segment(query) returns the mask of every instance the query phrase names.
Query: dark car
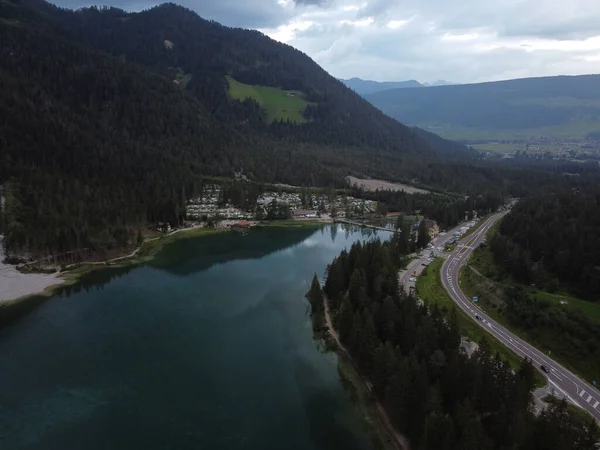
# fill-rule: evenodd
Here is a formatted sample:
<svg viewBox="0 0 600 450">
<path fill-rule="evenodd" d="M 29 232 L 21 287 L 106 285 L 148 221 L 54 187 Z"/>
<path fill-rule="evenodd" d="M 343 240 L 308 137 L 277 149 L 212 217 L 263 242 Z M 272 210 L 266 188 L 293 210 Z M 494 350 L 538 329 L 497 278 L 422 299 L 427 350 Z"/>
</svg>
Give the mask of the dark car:
<svg viewBox="0 0 600 450">
<path fill-rule="evenodd" d="M 476 316 L 475 316 L 477 320 L 481 320 L 481 318 L 477 313 Z"/>
<path fill-rule="evenodd" d="M 544 372 L 546 373 L 550 373 L 549 369 L 545 366 L 544 365 L 540 365 L 540 369 Z"/>
</svg>

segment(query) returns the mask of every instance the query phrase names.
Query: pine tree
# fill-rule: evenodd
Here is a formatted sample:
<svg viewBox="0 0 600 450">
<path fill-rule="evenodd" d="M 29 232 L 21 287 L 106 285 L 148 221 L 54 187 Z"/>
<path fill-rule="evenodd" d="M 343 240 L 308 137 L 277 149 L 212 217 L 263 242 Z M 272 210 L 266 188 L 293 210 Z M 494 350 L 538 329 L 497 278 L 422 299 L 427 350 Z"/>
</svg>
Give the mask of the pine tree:
<svg viewBox="0 0 600 450">
<path fill-rule="evenodd" d="M 315 274 L 312 281 L 311 287 L 307 294 L 307 297 L 311 305 L 312 313 L 318 312 L 316 313 L 323 311 L 323 298 L 320 283 L 316 274 Z"/>
<path fill-rule="evenodd" d="M 398 215 L 396 222 L 395 228 L 398 230 L 402 230 L 404 226 L 405 219 L 405 215 L 402 213 Z"/>
<path fill-rule="evenodd" d="M 454 429 L 452 421 L 448 416 L 433 412 L 428 415 L 425 423 L 423 433 L 419 441 L 419 450 L 453 450 L 456 444 L 454 434 Z"/>
<path fill-rule="evenodd" d="M 429 242 L 430 241 L 430 237 L 425 224 L 425 220 L 423 219 L 420 223 L 418 228 L 418 232 L 417 245 L 420 248 L 425 248 Z"/>
<path fill-rule="evenodd" d="M 373 359 L 376 348 L 381 344 L 377 336 L 377 334 L 371 313 L 366 309 L 363 314 L 364 319 L 358 347 L 358 359 L 360 366 L 364 369 L 366 373 L 370 373 L 373 369 Z"/>
</svg>

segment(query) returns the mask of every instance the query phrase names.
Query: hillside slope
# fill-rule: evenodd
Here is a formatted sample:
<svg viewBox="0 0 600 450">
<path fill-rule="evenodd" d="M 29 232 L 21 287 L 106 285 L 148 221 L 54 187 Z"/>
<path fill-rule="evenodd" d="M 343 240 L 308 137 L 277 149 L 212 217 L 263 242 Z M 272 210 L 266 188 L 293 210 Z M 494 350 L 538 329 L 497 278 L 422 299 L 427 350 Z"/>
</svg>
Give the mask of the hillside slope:
<svg viewBox="0 0 600 450">
<path fill-rule="evenodd" d="M 541 136 L 582 139 L 589 133 L 600 130 L 600 74 L 579 76 L 564 76 L 522 79 L 474 84 L 431 87 L 424 89 L 398 89 L 375 93 L 367 96 L 368 100 L 383 111 L 402 122 L 422 127 L 446 137 L 471 141 L 490 139 L 524 139 Z"/>
<path fill-rule="evenodd" d="M 246 53 L 261 53 L 240 36 L 239 49 L 231 44 L 210 62 L 204 48 L 203 58 L 190 63 L 191 76 L 186 84 L 173 82 L 170 57 L 185 58 L 166 49 L 163 39 L 157 49 L 143 38 L 137 41 L 126 34 L 108 42 L 125 46 L 110 56 L 90 44 L 94 35 L 84 41 L 57 19 L 49 21 L 50 13 L 71 19 L 75 16 L 90 20 L 88 30 L 106 30 L 104 19 L 113 25 L 115 10 L 79 12 L 61 11 L 45 3 L 37 4 L 45 13 L 31 9 L 16 0 L 0 0 L 0 183 L 7 199 L 0 216 L 0 232 L 8 249 L 43 255 L 83 248 L 97 254 L 133 245 L 146 221 L 181 221 L 186 199 L 196 191 L 206 176 L 231 176 L 240 169 L 253 180 L 342 187 L 346 174 L 392 178 L 412 178 L 425 173 L 427 155 L 434 157 L 439 153 L 406 127 L 380 113 L 319 68 L 305 56 L 281 63 L 277 52 L 266 55 L 290 73 L 289 88 L 303 63 L 313 68 L 313 77 L 296 86 L 319 102 L 307 124 L 300 126 L 276 121 L 268 127 L 258 103 L 231 99 L 216 68 L 230 59 L 233 74 L 251 84 L 252 73 L 234 56 L 237 52 L 247 65 Z M 203 20 L 183 8 L 170 5 L 146 12 L 155 19 L 136 24 L 135 15 L 131 16 L 132 34 L 142 35 L 143 27 L 158 31 L 162 19 L 175 31 L 186 30 L 186 19 L 192 20 L 191 31 L 200 22 L 199 30 L 218 30 L 198 40 L 226 45 L 220 35 L 236 31 Z M 255 32 L 242 32 L 300 57 L 300 53 L 275 43 Z M 154 60 L 155 71 L 129 61 L 136 56 L 149 67 Z M 175 42 L 173 50 L 186 42 L 170 35 Z M 132 58 L 123 57 L 123 52 L 131 52 Z M 345 108 L 356 113 L 343 115 Z M 178 17 L 170 20 L 170 11 Z M 321 75 L 326 83 L 318 84 Z M 194 44 L 189 53 L 196 54 Z"/>
<path fill-rule="evenodd" d="M 373 151 L 399 152 L 433 157 L 440 156 L 464 157 L 470 153 L 465 149 L 460 152 L 440 146 L 434 149 L 420 139 L 408 128 L 380 112 L 369 103 L 330 75 L 306 55 L 287 45 L 279 43 L 256 31 L 230 28 L 204 19 L 188 9 L 169 3 L 138 13 L 128 13 L 115 8 L 98 9 L 94 8 L 73 11 L 56 8 L 42 0 L 24 0 L 26 4 L 45 11 L 50 18 L 94 47 L 115 56 L 147 67 L 172 79 L 182 76 L 186 79 L 185 89 L 197 96 L 219 120 L 242 123 L 264 121 L 256 113 L 254 101 L 232 102 L 228 92 L 227 76 L 247 85 L 265 86 L 303 92 L 306 101 L 313 104 L 306 107 L 303 114 L 307 122 L 301 126 L 285 123 L 272 124 L 269 131 L 277 136 L 304 142 L 368 148 Z"/>
</svg>

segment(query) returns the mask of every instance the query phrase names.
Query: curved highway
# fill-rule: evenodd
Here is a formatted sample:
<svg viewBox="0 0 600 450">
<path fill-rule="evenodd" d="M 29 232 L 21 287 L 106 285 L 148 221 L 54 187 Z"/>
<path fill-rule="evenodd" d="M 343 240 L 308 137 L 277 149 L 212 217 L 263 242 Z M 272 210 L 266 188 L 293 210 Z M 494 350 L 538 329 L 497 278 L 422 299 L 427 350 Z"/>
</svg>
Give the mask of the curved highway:
<svg viewBox="0 0 600 450">
<path fill-rule="evenodd" d="M 600 422 L 600 392 L 589 384 L 544 354 L 503 327 L 487 315 L 470 299 L 460 290 L 459 283 L 460 268 L 466 263 L 472 251 L 484 241 L 487 232 L 506 212 L 493 215 L 484 222 L 476 232 L 462 240 L 455 251 L 450 254 L 442 266 L 441 275 L 442 284 L 454 302 L 484 329 L 520 356 L 530 358 L 535 366 L 547 378 L 550 385 L 560 392 L 572 402 L 584 409 Z M 542 365 L 548 369 L 547 373 L 541 370 Z"/>
</svg>

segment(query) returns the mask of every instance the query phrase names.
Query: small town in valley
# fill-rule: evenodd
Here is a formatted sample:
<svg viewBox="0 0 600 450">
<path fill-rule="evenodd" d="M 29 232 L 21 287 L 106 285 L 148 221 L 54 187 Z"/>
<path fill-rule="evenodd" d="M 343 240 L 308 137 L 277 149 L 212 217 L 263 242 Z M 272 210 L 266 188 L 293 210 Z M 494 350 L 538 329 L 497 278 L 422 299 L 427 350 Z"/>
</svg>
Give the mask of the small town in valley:
<svg viewBox="0 0 600 450">
<path fill-rule="evenodd" d="M 203 194 L 189 200 L 186 209 L 186 217 L 192 221 L 229 226 L 239 221 L 251 221 L 277 219 L 300 220 L 316 220 L 330 223 L 335 218 L 359 217 L 376 213 L 377 202 L 346 196 L 337 195 L 333 198 L 326 194 L 305 194 L 303 200 L 301 192 L 267 191 L 259 195 L 255 203 L 244 209 L 223 201 L 223 187 L 217 183 L 205 186 Z M 275 213 L 275 218 L 269 215 Z M 276 208 L 277 212 L 273 213 Z"/>
</svg>

